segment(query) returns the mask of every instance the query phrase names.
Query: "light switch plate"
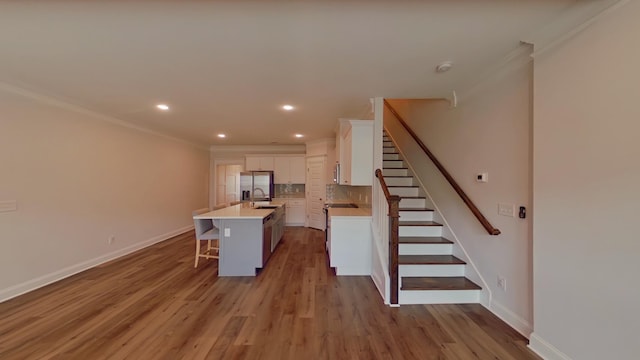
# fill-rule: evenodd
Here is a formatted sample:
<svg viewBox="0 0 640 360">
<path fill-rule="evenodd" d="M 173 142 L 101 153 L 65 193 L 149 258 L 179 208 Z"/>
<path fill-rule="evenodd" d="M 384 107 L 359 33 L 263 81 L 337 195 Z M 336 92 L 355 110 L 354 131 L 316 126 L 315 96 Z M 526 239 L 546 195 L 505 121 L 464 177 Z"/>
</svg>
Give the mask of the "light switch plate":
<svg viewBox="0 0 640 360">
<path fill-rule="evenodd" d="M 230 228 L 224 228 L 224 236 L 226 237 L 230 237 Z"/>
<path fill-rule="evenodd" d="M 17 211 L 17 201 L 15 200 L 8 200 L 6 201 L 0 201 L 0 212 L 6 212 Z"/>
<path fill-rule="evenodd" d="M 514 217 L 515 217 L 515 205 L 513 204 L 502 203 L 498 203 L 498 214 L 503 216 Z"/>
</svg>

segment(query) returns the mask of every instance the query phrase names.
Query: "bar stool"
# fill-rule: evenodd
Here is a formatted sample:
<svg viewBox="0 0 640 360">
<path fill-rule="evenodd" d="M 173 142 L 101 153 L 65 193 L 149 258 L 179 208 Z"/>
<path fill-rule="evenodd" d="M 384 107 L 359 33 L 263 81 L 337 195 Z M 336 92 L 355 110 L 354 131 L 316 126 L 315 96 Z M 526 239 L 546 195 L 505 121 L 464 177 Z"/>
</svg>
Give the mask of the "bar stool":
<svg viewBox="0 0 640 360">
<path fill-rule="evenodd" d="M 219 259 L 219 229 L 215 227 L 212 219 L 194 219 L 196 242 L 196 251 L 194 268 L 197 268 L 199 259 L 201 257 L 209 259 Z M 191 212 L 194 217 L 211 211 L 207 208 L 203 208 Z M 201 252 L 201 246 L 200 242 L 204 240 L 208 241 L 204 252 Z"/>
</svg>

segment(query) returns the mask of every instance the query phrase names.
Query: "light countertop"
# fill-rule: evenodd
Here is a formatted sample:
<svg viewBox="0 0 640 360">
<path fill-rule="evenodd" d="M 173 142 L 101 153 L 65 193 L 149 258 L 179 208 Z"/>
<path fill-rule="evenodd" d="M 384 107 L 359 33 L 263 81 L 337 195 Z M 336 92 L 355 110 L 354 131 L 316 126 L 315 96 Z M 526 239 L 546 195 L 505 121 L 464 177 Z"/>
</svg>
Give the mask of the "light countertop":
<svg viewBox="0 0 640 360">
<path fill-rule="evenodd" d="M 257 209 L 250 207 L 249 203 L 243 203 L 241 204 L 235 205 L 216 210 L 193 217 L 195 219 L 262 219 L 272 213 L 275 209 Z M 276 201 L 270 202 L 257 202 L 256 205 L 274 205 L 281 206 L 284 204 Z"/>
<path fill-rule="evenodd" d="M 328 214 L 330 217 L 339 216 L 371 216 L 371 208 L 328 208 Z"/>
</svg>

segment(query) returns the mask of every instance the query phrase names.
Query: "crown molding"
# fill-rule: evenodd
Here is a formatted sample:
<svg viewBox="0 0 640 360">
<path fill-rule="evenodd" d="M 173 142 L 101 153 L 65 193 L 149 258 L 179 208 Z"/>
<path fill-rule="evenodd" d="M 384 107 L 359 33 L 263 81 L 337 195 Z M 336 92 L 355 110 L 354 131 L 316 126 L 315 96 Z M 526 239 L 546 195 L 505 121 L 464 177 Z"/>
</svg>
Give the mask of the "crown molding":
<svg viewBox="0 0 640 360">
<path fill-rule="evenodd" d="M 616 11 L 620 8 L 628 4 L 631 0 L 605 0 L 598 2 L 578 2 L 564 11 L 564 13 L 546 26 L 533 33 L 521 41 L 534 45 L 534 51 L 531 56 L 536 57 L 554 49 L 583 31 L 603 18 Z"/>
<path fill-rule="evenodd" d="M 213 145 L 208 148 L 212 152 L 236 153 L 251 154 L 268 154 L 281 153 L 304 154 L 306 151 L 306 145 Z"/>
<path fill-rule="evenodd" d="M 170 140 L 186 144 L 202 150 L 208 150 L 207 146 L 180 138 L 169 135 L 116 118 L 66 102 L 48 95 L 38 93 L 4 82 L 0 82 L 0 91 L 20 96 L 48 105 L 87 116 L 97 120 L 106 122 L 138 131 Z"/>
</svg>

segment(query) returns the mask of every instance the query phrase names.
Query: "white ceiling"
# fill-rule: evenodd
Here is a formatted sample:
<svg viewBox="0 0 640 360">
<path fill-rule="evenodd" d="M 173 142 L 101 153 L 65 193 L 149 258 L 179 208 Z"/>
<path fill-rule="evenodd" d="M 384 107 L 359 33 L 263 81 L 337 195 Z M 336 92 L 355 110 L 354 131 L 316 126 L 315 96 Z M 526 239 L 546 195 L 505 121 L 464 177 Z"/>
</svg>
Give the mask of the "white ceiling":
<svg viewBox="0 0 640 360">
<path fill-rule="evenodd" d="M 417 98 L 446 97 L 452 90 L 468 86 L 478 75 L 519 47 L 520 40 L 541 28 L 574 2 L 570 0 L 486 0 L 394 1 L 390 0 L 300 1 L 22 1 L 0 2 L 0 81 L 86 108 L 114 118 L 203 145 L 294 144 L 332 136 L 338 117 L 369 117 L 369 98 L 379 96 L 391 98 Z M 446 74 L 435 74 L 434 67 L 443 60 L 454 61 L 454 68 Z M 161 102 L 169 104 L 172 109 L 165 114 L 155 110 L 154 105 Z M 286 114 L 279 106 L 292 103 L 297 109 Z M 301 141 L 292 137 L 297 131 L 306 135 Z M 223 140 L 216 138 L 218 132 L 225 132 L 229 137 Z"/>
</svg>

